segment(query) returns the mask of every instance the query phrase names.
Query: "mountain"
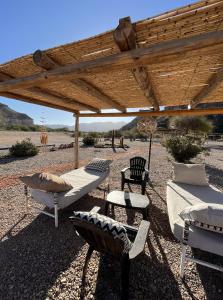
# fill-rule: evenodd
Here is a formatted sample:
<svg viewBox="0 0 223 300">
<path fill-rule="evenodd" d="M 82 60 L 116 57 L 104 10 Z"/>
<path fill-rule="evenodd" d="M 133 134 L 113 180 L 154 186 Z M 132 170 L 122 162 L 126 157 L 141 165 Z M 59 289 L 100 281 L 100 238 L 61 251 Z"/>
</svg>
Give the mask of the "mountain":
<svg viewBox="0 0 223 300">
<path fill-rule="evenodd" d="M 213 133 L 223 133 L 223 115 L 207 115 L 206 118 L 213 123 Z M 168 129 L 170 117 L 166 116 L 162 116 L 157 118 L 158 129 Z M 140 119 L 140 117 L 136 117 L 129 123 L 125 125 L 119 130 L 124 131 L 130 130 L 137 127 L 137 124 Z M 213 108 L 223 108 L 223 102 L 218 102 L 220 103 L 214 103 L 200 104 L 196 107 L 199 108 L 206 108 L 204 109 Z M 170 110 L 187 109 L 187 106 L 183 105 L 185 106 L 165 107 L 165 110 Z"/>
<path fill-rule="evenodd" d="M 89 132 L 107 132 L 111 130 L 117 130 L 124 126 L 127 123 L 123 122 L 94 122 L 90 123 L 80 123 L 80 131 Z M 47 124 L 46 126 L 53 129 L 62 128 L 67 128 L 70 130 L 74 130 L 74 126 L 61 125 L 57 124 Z"/>
<path fill-rule="evenodd" d="M 21 113 L 15 111 L 8 107 L 7 105 L 3 104 L 0 103 L 0 126 L 3 125 L 3 126 L 16 125 L 24 125 L 29 126 L 33 125 L 33 119 L 28 116 L 28 115 Z"/>
</svg>

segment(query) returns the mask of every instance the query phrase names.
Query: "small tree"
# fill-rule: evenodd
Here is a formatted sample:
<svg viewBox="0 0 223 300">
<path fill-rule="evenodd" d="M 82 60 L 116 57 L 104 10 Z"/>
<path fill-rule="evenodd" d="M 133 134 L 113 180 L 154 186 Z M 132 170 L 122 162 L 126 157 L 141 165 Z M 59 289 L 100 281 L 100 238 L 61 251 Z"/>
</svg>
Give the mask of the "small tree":
<svg viewBox="0 0 223 300">
<path fill-rule="evenodd" d="M 12 146 L 9 151 L 11 155 L 17 157 L 26 157 L 33 156 L 37 155 L 39 151 L 38 147 L 33 144 L 30 140 L 31 139 L 26 139 L 20 142 L 16 142 L 16 144 L 12 145 Z"/>
<path fill-rule="evenodd" d="M 172 127 L 180 131 L 185 134 L 189 134 L 192 133 L 193 135 L 197 135 L 208 134 L 213 130 L 213 126 L 211 122 L 206 119 L 205 117 L 199 116 L 191 116 L 187 117 L 175 117 L 171 119 L 171 127 Z"/>
<path fill-rule="evenodd" d="M 85 136 L 82 141 L 84 142 L 82 143 L 86 146 L 94 146 L 95 145 L 97 141 L 94 137 L 90 136 Z"/>
<path fill-rule="evenodd" d="M 188 136 L 173 136 L 169 138 L 168 138 L 164 144 L 167 150 L 174 158 L 177 162 L 181 162 L 185 163 L 191 161 L 189 160 L 197 156 L 203 150 L 200 144 L 194 143 L 194 141 Z"/>
</svg>

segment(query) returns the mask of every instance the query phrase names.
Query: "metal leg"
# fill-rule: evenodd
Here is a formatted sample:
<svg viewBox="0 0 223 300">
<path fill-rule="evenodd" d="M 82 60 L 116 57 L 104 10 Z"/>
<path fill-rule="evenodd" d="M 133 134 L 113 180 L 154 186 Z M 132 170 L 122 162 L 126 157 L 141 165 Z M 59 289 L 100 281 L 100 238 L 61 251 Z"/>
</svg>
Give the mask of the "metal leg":
<svg viewBox="0 0 223 300">
<path fill-rule="evenodd" d="M 25 203 L 26 207 L 25 209 L 26 209 L 25 215 L 26 214 L 27 216 L 28 212 L 28 199 L 29 201 L 28 196 L 28 188 L 26 184 L 24 187 L 24 192 L 26 199 L 26 205 Z"/>
<path fill-rule="evenodd" d="M 54 208 L 55 222 L 55 227 L 58 228 L 58 204 L 54 204 Z"/>
<path fill-rule="evenodd" d="M 184 276 L 185 263 L 186 259 L 186 248 L 187 246 L 183 244 L 182 246 L 182 250 L 180 262 L 180 276 L 183 280 Z"/>
<path fill-rule="evenodd" d="M 85 280 L 86 273 L 88 264 L 92 254 L 94 250 L 95 249 L 91 246 L 90 245 L 86 256 L 84 267 L 83 270 L 82 281 Z"/>
</svg>

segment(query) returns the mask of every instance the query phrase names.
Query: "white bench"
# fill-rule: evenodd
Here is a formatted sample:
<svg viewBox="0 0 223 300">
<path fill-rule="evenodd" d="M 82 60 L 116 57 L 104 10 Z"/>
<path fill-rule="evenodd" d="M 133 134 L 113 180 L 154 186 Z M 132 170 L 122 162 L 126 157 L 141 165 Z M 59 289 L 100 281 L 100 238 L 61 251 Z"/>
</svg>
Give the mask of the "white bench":
<svg viewBox="0 0 223 300">
<path fill-rule="evenodd" d="M 189 260 L 202 265 L 221 271 L 223 271 L 222 267 L 188 256 L 186 253 L 187 246 L 200 249 L 212 253 L 223 256 L 223 234 L 217 232 L 213 232 L 194 226 L 190 223 L 182 219 L 179 215 L 182 211 L 186 207 L 200 203 L 210 203 L 223 204 L 223 193 L 213 186 L 212 185 L 206 186 L 198 186 L 180 183 L 176 183 L 170 180 L 167 184 L 167 204 L 169 220 L 172 231 L 174 235 L 182 244 L 182 250 L 180 270 L 181 276 L 182 278 L 184 274 L 185 261 Z"/>
<path fill-rule="evenodd" d="M 49 208 L 54 208 L 54 214 L 45 211 L 34 206 L 33 207 L 38 210 L 42 213 L 47 215 L 55 219 L 55 227 L 58 227 L 58 211 L 72 204 L 91 191 L 95 189 L 107 178 L 109 174 L 109 169 L 105 172 L 100 172 L 92 170 L 85 169 L 85 166 L 74 170 L 60 176 L 69 182 L 73 187 L 72 189 L 66 192 L 56 193 L 48 192 L 36 189 L 30 189 L 30 197 L 28 194 L 27 187 L 25 190 L 27 201 L 27 210 L 28 208 L 28 200 L 31 199 L 35 202 L 42 204 Z"/>
</svg>

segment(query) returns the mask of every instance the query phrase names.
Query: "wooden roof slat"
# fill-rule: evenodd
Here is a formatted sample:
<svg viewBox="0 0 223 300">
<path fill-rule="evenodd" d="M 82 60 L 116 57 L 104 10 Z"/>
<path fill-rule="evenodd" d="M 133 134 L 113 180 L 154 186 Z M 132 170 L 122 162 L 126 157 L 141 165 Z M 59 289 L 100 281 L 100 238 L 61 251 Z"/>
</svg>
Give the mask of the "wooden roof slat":
<svg viewBox="0 0 223 300">
<path fill-rule="evenodd" d="M 78 79 L 74 80 L 68 80 L 72 83 L 77 87 L 89 95 L 95 97 L 95 98 L 100 100 L 103 102 L 108 103 L 112 107 L 124 112 L 125 111 L 125 107 L 124 107 L 117 102 L 112 99 L 108 96 L 103 93 L 96 87 L 86 81 L 82 79 Z M 42 68 L 46 70 L 51 70 L 61 66 L 57 63 L 45 53 L 39 50 L 38 50 L 34 53 L 33 58 L 33 60 L 35 64 Z"/>
<path fill-rule="evenodd" d="M 43 72 L 20 78 L 8 80 L 0 83 L 0 91 L 5 91 L 15 89 L 26 88 L 31 86 L 44 84 L 47 82 L 71 79 L 78 78 L 92 74 L 103 73 L 109 71 L 113 71 L 121 69 L 127 69 L 132 68 L 137 64 L 138 67 L 143 65 L 174 61 L 191 57 L 202 55 L 218 54 L 223 48 L 223 31 L 215 32 L 205 33 L 200 35 L 178 40 L 169 41 L 145 48 L 139 48 L 124 52 L 96 59 L 92 61 L 87 61 L 60 67 L 53 70 Z"/>
</svg>

